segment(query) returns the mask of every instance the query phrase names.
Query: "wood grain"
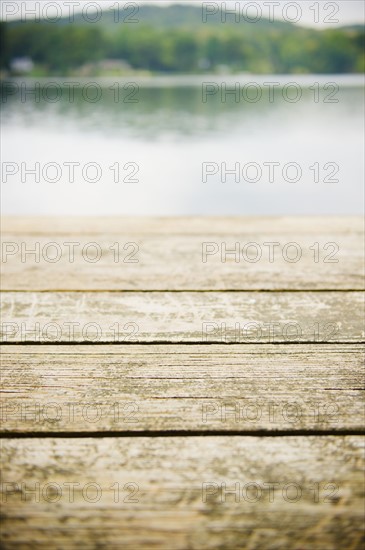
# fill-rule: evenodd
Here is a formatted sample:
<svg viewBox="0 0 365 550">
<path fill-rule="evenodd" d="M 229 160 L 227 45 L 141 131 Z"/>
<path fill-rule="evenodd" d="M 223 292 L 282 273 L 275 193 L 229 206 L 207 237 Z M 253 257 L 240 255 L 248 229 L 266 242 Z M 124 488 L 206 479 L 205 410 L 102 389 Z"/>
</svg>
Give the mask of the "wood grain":
<svg viewBox="0 0 365 550">
<path fill-rule="evenodd" d="M 360 217 L 130 218 L 3 218 L 2 225 L 3 253 L 10 242 L 18 252 L 2 259 L 1 337 L 2 341 L 1 417 L 2 443 L 2 548 L 9 550 L 117 549 L 144 550 L 359 550 L 363 548 L 364 439 L 359 436 L 363 429 L 363 352 L 364 244 L 363 221 Z M 55 264 L 42 257 L 22 257 L 22 248 L 44 247 L 49 242 L 58 243 L 63 254 Z M 223 263 L 221 253 L 223 243 L 230 249 L 257 242 L 264 255 L 255 263 L 251 251 L 237 263 L 231 254 Z M 303 252 L 296 264 L 282 259 L 283 246 L 295 242 Z M 101 259 L 95 263 L 86 261 L 81 249 L 90 241 L 100 246 Z M 138 243 L 137 263 L 123 261 L 133 248 L 122 249 L 126 243 Z M 216 243 L 218 251 L 202 262 L 202 243 Z M 324 249 L 326 242 L 338 245 L 337 264 L 326 261 L 333 248 Z M 68 259 L 66 242 L 78 243 L 73 263 Z M 279 243 L 272 262 L 265 243 Z M 319 262 L 314 261 L 313 243 L 319 243 Z M 119 258 L 115 263 L 115 243 L 119 243 Z"/>
<path fill-rule="evenodd" d="M 307 342 L 356 343 L 364 340 L 363 303 L 364 296 L 362 292 L 243 292 L 182 293 L 164 292 L 153 293 L 133 292 L 51 292 L 3 292 L 2 297 L 2 310 L 1 337 L 3 342 L 43 342 L 48 343 L 99 342 L 204 343 L 280 343 Z"/>
<path fill-rule="evenodd" d="M 247 218 L 212 218 L 100 219 L 65 218 L 57 219 L 37 218 L 33 219 L 5 218 L 3 222 L 2 286 L 4 290 L 246 290 L 364 290 L 364 239 L 362 221 L 359 217 L 331 218 Z M 289 243 L 296 243 L 302 255 L 297 262 L 290 261 L 297 255 L 293 248 L 284 248 Z M 222 254 L 223 247 L 234 251 L 237 242 L 239 256 Z M 100 253 L 100 259 L 93 261 L 97 253 L 95 247 L 83 249 L 89 243 L 96 243 Z M 208 249 L 211 253 L 203 260 L 203 243 L 210 243 Z M 35 250 L 39 245 L 39 256 L 25 254 L 25 250 Z M 263 243 L 277 243 L 270 258 L 269 246 Z M 249 243 L 257 243 L 260 253 L 251 247 L 243 248 Z M 73 254 L 65 243 L 76 243 Z M 59 248 L 47 248 L 47 243 L 56 243 Z M 319 247 L 318 259 L 313 248 L 316 242 Z M 59 256 L 58 262 L 51 261 Z"/>
<path fill-rule="evenodd" d="M 363 549 L 363 439 L 357 436 L 317 437 L 209 437 L 67 439 L 57 438 L 4 440 L 3 445 L 3 547 L 7 549 L 86 549 L 111 548 L 175 550 L 230 549 L 250 550 L 259 549 L 314 550 Z M 70 484 L 74 483 L 73 503 L 71 495 Z M 277 484 L 271 498 L 269 489 Z"/>
<path fill-rule="evenodd" d="M 319 345 L 249 345 L 245 346 L 201 345 L 126 346 L 120 345 L 80 346 L 52 346 L 46 345 L 2 346 L 1 423 L 3 432 L 37 433 L 42 432 L 109 432 L 174 431 L 206 432 L 214 430 L 243 432 L 268 431 L 326 431 L 361 430 L 364 422 L 363 377 L 364 346 L 359 345 Z"/>
<path fill-rule="evenodd" d="M 136 234 L 141 233 L 162 235 L 175 233 L 194 234 L 218 234 L 225 235 L 242 231 L 257 233 L 275 233 L 281 231 L 290 236 L 296 231 L 301 235 L 307 235 L 317 236 L 323 234 L 331 233 L 335 235 L 364 233 L 363 220 L 361 216 L 216 216 L 207 216 L 141 217 L 113 216 L 103 217 L 91 216 L 2 216 L 0 221 L 2 232 L 31 235 L 66 234 L 70 235 L 104 233 L 118 234 L 125 232 Z"/>
</svg>

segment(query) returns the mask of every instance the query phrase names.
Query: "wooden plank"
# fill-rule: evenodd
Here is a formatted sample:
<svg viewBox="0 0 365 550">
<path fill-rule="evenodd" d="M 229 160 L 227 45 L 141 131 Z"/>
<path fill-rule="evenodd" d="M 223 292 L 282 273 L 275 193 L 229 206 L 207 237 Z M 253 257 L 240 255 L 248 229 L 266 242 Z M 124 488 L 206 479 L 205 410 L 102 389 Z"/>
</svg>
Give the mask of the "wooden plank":
<svg viewBox="0 0 365 550">
<path fill-rule="evenodd" d="M 360 345 L 269 345 L 255 345 L 240 346 L 202 345 L 125 346 L 121 345 L 79 346 L 50 346 L 46 345 L 2 346 L 1 425 L 4 432 L 113 432 L 170 431 L 174 430 L 200 432 L 217 430 L 238 432 L 306 430 L 325 431 L 361 430 L 364 424 L 363 377 L 364 348 Z"/>
<path fill-rule="evenodd" d="M 248 290 L 364 290 L 364 238 L 362 221 L 359 217 L 289 218 L 246 218 L 109 218 L 62 218 L 58 219 L 36 218 L 4 218 L 2 238 L 2 289 L 7 290 Z M 237 249 L 237 255 L 228 252 Z M 267 243 L 277 243 L 273 248 Z M 248 243 L 257 243 L 248 247 Z"/>
<path fill-rule="evenodd" d="M 233 550 L 276 549 L 336 550 L 340 548 L 359 550 L 363 548 L 363 438 L 357 436 L 295 437 L 209 437 L 148 438 L 12 439 L 3 441 L 2 463 L 3 469 L 2 497 L 3 501 L 2 544 L 5 549 L 111 548 L 175 550 L 227 549 Z"/>
<path fill-rule="evenodd" d="M 161 235 L 168 233 L 201 234 L 225 234 L 245 232 L 260 233 L 260 232 L 273 233 L 282 232 L 289 236 L 296 232 L 316 236 L 322 233 L 331 233 L 337 235 L 349 233 L 355 234 L 364 232 L 363 218 L 358 216 L 212 216 L 137 217 L 117 216 L 103 217 L 91 216 L 2 216 L 0 221 L 2 233 L 14 233 L 31 235 L 66 234 L 70 235 L 108 232 L 114 234 L 126 232 L 137 234 L 142 233 L 146 234 L 155 233 Z"/>
<path fill-rule="evenodd" d="M 363 292 L 231 292 L 183 293 L 163 292 L 154 293 L 132 292 L 51 292 L 4 292 L 2 296 L 2 311 L 1 336 L 3 342 L 43 342 L 47 343 L 64 342 L 120 342 L 135 343 L 139 342 L 222 343 L 278 343 L 309 342 L 356 343 L 364 340 L 363 305 Z"/>
</svg>

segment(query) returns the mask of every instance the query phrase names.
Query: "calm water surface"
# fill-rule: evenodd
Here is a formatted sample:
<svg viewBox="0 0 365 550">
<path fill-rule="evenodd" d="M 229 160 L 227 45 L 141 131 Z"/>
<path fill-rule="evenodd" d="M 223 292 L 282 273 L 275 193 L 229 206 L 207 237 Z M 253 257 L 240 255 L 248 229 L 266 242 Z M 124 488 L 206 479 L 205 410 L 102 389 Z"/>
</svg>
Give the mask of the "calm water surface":
<svg viewBox="0 0 365 550">
<path fill-rule="evenodd" d="M 57 86 L 43 87 L 49 82 L 22 80 L 14 81 L 14 94 L 8 95 L 6 82 L 2 105 L 2 210 L 4 214 L 95 215 L 129 215 L 360 214 L 363 208 L 364 90 L 362 77 L 308 76 L 302 77 L 255 76 L 233 77 L 165 77 L 141 79 L 131 78 L 125 80 L 107 79 L 85 81 L 64 79 L 52 80 Z M 237 81 L 240 96 L 229 94 L 222 99 L 222 83 L 232 90 Z M 202 82 L 210 83 L 208 95 L 203 102 Z M 289 82 L 298 84 L 283 90 L 283 86 Z M 35 167 L 39 177 L 28 172 Z"/>
</svg>

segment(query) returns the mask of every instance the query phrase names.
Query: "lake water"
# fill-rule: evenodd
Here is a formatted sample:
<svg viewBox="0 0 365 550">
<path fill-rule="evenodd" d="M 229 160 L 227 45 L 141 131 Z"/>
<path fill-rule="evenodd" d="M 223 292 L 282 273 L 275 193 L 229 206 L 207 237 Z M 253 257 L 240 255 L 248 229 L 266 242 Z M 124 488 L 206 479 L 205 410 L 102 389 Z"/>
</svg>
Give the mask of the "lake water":
<svg viewBox="0 0 365 550">
<path fill-rule="evenodd" d="M 196 215 L 362 214 L 364 199 L 364 81 L 362 76 L 230 76 L 201 76 L 82 80 L 60 79 L 49 81 L 18 80 L 2 84 L 2 210 L 4 214 L 27 215 Z"/>
</svg>

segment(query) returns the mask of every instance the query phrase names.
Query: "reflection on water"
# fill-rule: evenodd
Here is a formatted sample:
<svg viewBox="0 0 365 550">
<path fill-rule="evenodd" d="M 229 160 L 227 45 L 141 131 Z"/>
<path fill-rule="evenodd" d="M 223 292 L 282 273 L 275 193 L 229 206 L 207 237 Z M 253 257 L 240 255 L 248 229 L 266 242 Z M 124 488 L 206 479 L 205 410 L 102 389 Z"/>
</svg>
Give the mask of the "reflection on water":
<svg viewBox="0 0 365 550">
<path fill-rule="evenodd" d="M 89 81 L 54 80 L 52 85 L 46 82 L 18 81 L 2 84 L 2 135 L 3 179 L 3 212 L 10 214 L 132 214 L 169 215 L 210 214 L 214 215 L 253 214 L 360 213 L 363 190 L 363 89 L 361 77 L 323 77 L 308 75 L 304 77 L 286 77 L 204 78 L 204 87 L 200 77 L 180 77 L 125 81 Z M 99 165 L 98 171 L 82 170 L 91 162 Z M 59 169 L 51 166 L 44 171 L 48 163 L 57 163 Z M 34 168 L 40 173 L 35 175 L 26 171 Z M 75 163 L 71 178 L 70 163 Z M 287 82 L 297 83 L 285 88 Z"/>
</svg>

